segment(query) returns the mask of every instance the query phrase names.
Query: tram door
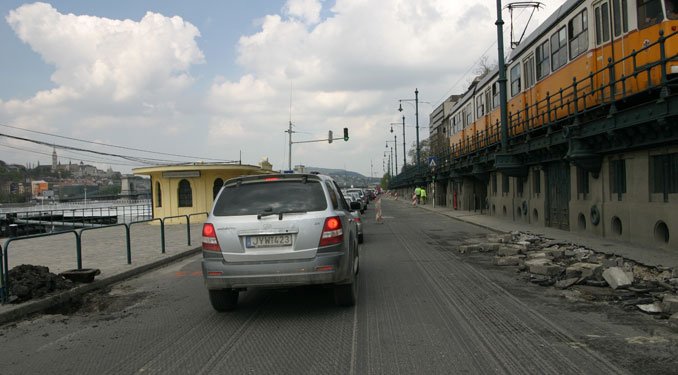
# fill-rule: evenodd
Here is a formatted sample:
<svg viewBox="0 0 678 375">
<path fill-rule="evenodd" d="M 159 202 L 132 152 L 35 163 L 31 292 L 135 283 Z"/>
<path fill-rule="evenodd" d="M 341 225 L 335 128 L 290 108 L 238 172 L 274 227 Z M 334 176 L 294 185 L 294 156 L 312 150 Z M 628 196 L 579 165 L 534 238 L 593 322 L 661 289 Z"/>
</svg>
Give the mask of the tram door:
<svg viewBox="0 0 678 375">
<path fill-rule="evenodd" d="M 570 167 L 568 162 L 556 162 L 548 165 L 546 169 L 546 173 L 547 199 L 546 203 L 547 209 L 546 222 L 547 226 L 565 230 L 569 230 L 569 211 L 570 189 Z"/>
</svg>

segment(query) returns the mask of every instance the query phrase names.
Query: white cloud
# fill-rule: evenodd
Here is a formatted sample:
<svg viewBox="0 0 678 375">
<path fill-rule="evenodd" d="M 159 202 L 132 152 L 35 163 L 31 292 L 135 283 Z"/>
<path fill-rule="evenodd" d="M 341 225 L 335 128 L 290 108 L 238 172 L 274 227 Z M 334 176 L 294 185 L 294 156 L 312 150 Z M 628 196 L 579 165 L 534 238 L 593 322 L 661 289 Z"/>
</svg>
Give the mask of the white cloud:
<svg viewBox="0 0 678 375">
<path fill-rule="evenodd" d="M 396 111 L 399 98 L 413 98 L 415 87 L 420 90 L 420 99 L 432 104 L 420 104 L 420 139 L 427 138 L 428 113 L 448 95 L 461 93 L 479 58 L 484 54 L 496 61 L 495 0 L 452 1 L 448 0 L 338 0 L 334 2 L 315 0 L 288 0 L 278 14 L 262 15 L 257 32 L 241 36 L 235 48 L 242 75 L 216 77 L 203 93 L 192 87 L 191 67 L 206 62 L 197 40 L 209 38 L 205 45 L 217 45 L 221 35 L 201 35 L 196 27 L 182 19 L 149 12 L 138 21 L 61 13 L 44 2 L 21 6 L 5 17 L 17 36 L 54 68 L 51 87 L 35 94 L 31 99 L 0 102 L 0 117 L 11 118 L 13 125 L 61 131 L 90 139 L 101 138 L 118 145 L 137 142 L 158 151 L 199 150 L 178 152 L 227 159 L 237 158 L 239 150 L 253 159 L 244 162 L 257 162 L 266 155 L 276 168 L 286 168 L 286 128 L 290 117 L 295 125 L 295 140 L 323 138 L 330 129 L 339 137 L 343 127 L 350 127 L 350 142 L 294 144 L 293 162 L 335 168 L 347 167 L 369 175 L 371 163 L 380 175 L 385 141 L 394 139 L 388 124 L 407 116 L 407 144 L 414 142 L 413 108 L 408 105 L 402 114 Z M 402 160 L 401 127 L 397 127 L 399 164 Z M 545 0 L 551 12 L 564 0 Z M 218 15 L 209 14 L 210 22 L 219 23 Z M 516 16 L 520 23 L 527 19 L 528 13 Z M 74 128 L 66 131 L 63 124 L 71 124 Z"/>
<path fill-rule="evenodd" d="M 26 43 L 48 63 L 56 67 L 51 79 L 55 85 L 62 89 L 39 93 L 34 99 L 42 104 L 51 104 L 67 101 L 74 98 L 62 95 L 65 91 L 84 95 L 110 99 L 116 102 L 123 102 L 152 97 L 166 97 L 187 87 L 192 81 L 187 72 L 191 65 L 203 62 L 203 55 L 194 40 L 201 35 L 197 28 L 178 17 L 170 18 L 150 11 L 139 21 L 110 19 L 83 15 L 61 14 L 49 4 L 36 3 L 22 6 L 10 12 L 6 19 L 19 38 Z"/>
<path fill-rule="evenodd" d="M 283 10 L 288 15 L 292 18 L 296 18 L 309 25 L 318 23 L 320 19 L 320 13 L 322 6 L 321 2 L 317 0 L 288 0 Z"/>
</svg>

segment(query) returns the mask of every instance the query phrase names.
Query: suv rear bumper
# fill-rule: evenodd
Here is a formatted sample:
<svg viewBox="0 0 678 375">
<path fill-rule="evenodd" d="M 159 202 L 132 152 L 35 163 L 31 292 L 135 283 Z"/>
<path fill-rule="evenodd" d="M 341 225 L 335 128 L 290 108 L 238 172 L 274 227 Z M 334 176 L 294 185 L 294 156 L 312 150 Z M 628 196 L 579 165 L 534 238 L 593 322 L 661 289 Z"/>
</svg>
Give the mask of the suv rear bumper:
<svg viewBox="0 0 678 375">
<path fill-rule="evenodd" d="M 319 254 L 314 258 L 307 260 L 284 262 L 247 262 L 237 263 L 227 262 L 219 258 L 204 258 L 202 262 L 203 278 L 208 289 L 242 288 L 255 287 L 283 287 L 322 284 L 338 284 L 349 282 L 351 274 L 347 254 L 334 252 Z"/>
</svg>

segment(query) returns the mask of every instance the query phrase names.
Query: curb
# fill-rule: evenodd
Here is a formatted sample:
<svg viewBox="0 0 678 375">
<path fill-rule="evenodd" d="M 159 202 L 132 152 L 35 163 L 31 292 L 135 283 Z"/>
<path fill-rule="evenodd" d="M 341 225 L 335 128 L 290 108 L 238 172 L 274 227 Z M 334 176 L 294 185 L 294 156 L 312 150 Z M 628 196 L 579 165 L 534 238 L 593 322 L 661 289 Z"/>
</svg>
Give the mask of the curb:
<svg viewBox="0 0 678 375">
<path fill-rule="evenodd" d="M 88 284 L 84 284 L 72 289 L 68 290 L 34 301 L 30 301 L 17 305 L 17 307 L 0 313 L 0 325 L 2 325 L 19 320 L 33 314 L 39 313 L 71 301 L 85 294 L 108 286 L 174 262 L 201 252 L 201 247 L 197 247 L 150 263 L 145 264 L 118 274 L 115 274 Z"/>
</svg>

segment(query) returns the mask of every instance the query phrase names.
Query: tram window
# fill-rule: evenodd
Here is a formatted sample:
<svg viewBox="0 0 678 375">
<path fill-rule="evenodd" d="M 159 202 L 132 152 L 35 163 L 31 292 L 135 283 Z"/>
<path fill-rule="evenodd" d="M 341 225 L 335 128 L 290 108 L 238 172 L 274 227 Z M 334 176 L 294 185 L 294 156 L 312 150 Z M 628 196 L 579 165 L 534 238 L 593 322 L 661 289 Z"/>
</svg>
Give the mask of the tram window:
<svg viewBox="0 0 678 375">
<path fill-rule="evenodd" d="M 554 71 L 567 63 L 567 32 L 565 27 L 563 27 L 551 36 L 551 57 L 552 71 Z"/>
<path fill-rule="evenodd" d="M 512 97 L 520 93 L 521 89 L 521 67 L 519 63 L 512 67 L 510 71 L 511 87 L 511 95 Z"/>
<path fill-rule="evenodd" d="M 570 57 L 571 60 L 580 55 L 588 49 L 588 22 L 587 11 L 585 10 L 576 15 L 569 23 L 569 35 Z"/>
<path fill-rule="evenodd" d="M 472 104 L 469 104 L 464 110 L 464 126 L 465 128 L 469 126 L 473 123 L 473 113 Z"/>
<path fill-rule="evenodd" d="M 487 111 L 488 113 L 494 108 L 492 105 L 492 92 L 491 88 L 488 88 L 485 93 L 485 102 L 488 109 Z"/>
<path fill-rule="evenodd" d="M 674 20 L 678 19 L 678 0 L 665 0 L 665 4 L 666 14 L 668 19 Z"/>
<path fill-rule="evenodd" d="M 637 0 L 637 20 L 639 29 L 643 29 L 649 27 L 658 23 L 663 19 L 662 9 L 661 5 L 660 0 Z"/>
<path fill-rule="evenodd" d="M 493 108 L 495 108 L 499 106 L 499 95 L 500 97 L 499 83 L 497 82 L 495 82 L 492 87 L 493 96 L 492 100 L 492 104 Z"/>
<path fill-rule="evenodd" d="M 485 113 L 484 95 L 480 94 L 476 99 L 476 108 L 477 116 L 478 118 L 482 117 Z"/>
<path fill-rule="evenodd" d="M 530 55 L 530 56 L 523 60 L 523 67 L 524 87 L 525 89 L 529 88 L 533 86 L 535 82 L 534 65 L 534 55 Z"/>
<path fill-rule="evenodd" d="M 604 3 L 595 9 L 596 33 L 596 43 L 599 44 L 607 42 L 610 40 L 610 20 L 609 7 L 608 3 Z"/>
<path fill-rule="evenodd" d="M 538 80 L 542 79 L 550 73 L 550 56 L 549 51 L 548 40 L 537 47 L 536 52 L 536 71 Z"/>
<path fill-rule="evenodd" d="M 613 0 L 612 6 L 613 8 L 613 28 L 614 36 L 617 37 L 624 33 L 628 32 L 628 7 L 627 0 Z"/>
</svg>

